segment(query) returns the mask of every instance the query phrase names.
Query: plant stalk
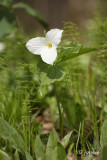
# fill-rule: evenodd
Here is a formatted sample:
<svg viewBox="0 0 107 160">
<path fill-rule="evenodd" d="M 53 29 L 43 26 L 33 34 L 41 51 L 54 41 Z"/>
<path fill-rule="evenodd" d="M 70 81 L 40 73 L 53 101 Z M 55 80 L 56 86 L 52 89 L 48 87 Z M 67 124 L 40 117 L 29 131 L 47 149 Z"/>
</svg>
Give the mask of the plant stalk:
<svg viewBox="0 0 107 160">
<path fill-rule="evenodd" d="M 63 112 L 61 110 L 61 106 L 60 105 L 58 92 L 56 88 L 56 85 L 54 85 L 55 94 L 57 102 L 58 112 L 59 112 L 59 116 L 60 130 L 61 138 L 63 138 Z"/>
</svg>

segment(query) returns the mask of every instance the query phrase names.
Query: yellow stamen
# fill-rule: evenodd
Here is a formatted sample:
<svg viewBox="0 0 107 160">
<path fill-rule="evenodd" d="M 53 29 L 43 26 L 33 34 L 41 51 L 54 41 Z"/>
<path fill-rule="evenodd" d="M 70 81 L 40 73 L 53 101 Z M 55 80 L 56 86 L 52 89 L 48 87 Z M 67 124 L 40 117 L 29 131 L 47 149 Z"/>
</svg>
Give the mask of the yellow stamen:
<svg viewBox="0 0 107 160">
<path fill-rule="evenodd" d="M 48 48 L 52 48 L 52 44 L 50 42 L 48 45 Z"/>
</svg>

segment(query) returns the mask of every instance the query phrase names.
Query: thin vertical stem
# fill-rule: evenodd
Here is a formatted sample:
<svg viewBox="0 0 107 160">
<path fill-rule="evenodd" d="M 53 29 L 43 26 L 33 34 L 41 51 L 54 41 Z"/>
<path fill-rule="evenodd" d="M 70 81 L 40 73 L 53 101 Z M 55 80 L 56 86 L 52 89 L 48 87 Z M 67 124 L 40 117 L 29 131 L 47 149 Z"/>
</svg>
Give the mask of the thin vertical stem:
<svg viewBox="0 0 107 160">
<path fill-rule="evenodd" d="M 59 115 L 60 128 L 61 138 L 63 137 L 63 112 L 61 110 L 61 106 L 60 105 L 58 93 L 56 87 L 56 85 L 54 85 L 55 94 L 57 102 L 57 104 Z"/>
<path fill-rule="evenodd" d="M 59 114 L 60 127 L 61 137 L 62 139 L 63 135 L 63 113 L 62 113 L 60 104 L 58 99 L 57 98 L 57 103 Z"/>
</svg>

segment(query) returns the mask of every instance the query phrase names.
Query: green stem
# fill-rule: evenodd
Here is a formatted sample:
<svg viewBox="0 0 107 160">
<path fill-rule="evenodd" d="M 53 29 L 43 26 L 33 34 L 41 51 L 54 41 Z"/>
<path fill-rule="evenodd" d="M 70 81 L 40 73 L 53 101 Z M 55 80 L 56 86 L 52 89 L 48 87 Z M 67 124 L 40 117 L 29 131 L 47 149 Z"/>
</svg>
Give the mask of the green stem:
<svg viewBox="0 0 107 160">
<path fill-rule="evenodd" d="M 59 101 L 59 97 L 56 87 L 56 85 L 54 85 L 55 93 L 56 98 L 57 102 L 57 104 L 59 115 L 60 129 L 61 139 L 63 136 L 63 112 L 61 110 L 60 102 Z"/>
<path fill-rule="evenodd" d="M 61 138 L 63 137 L 63 112 L 62 114 L 61 109 L 58 98 L 57 100 L 57 104 L 59 113 L 59 116 L 60 126 Z"/>
</svg>

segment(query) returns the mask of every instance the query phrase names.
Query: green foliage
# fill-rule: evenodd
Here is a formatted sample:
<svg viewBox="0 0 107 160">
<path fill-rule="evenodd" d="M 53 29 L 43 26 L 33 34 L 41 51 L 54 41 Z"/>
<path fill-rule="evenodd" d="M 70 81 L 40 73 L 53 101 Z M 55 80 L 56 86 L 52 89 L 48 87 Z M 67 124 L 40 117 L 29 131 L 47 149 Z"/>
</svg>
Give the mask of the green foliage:
<svg viewBox="0 0 107 160">
<path fill-rule="evenodd" d="M 31 153 L 25 152 L 26 160 L 33 160 L 32 156 L 29 154 Z"/>
<path fill-rule="evenodd" d="M 40 136 L 37 135 L 35 140 L 34 149 L 35 155 L 37 159 L 42 158 L 44 157 L 45 153 L 45 149 L 41 141 Z"/>
<path fill-rule="evenodd" d="M 107 145 L 107 119 L 105 119 L 102 126 L 101 133 L 100 141 L 101 147 L 104 147 L 102 146 Z"/>
<path fill-rule="evenodd" d="M 58 143 L 57 146 L 58 158 L 58 160 L 65 160 L 66 156 L 66 153 L 62 145 L 60 144 L 62 143 Z"/>
<path fill-rule="evenodd" d="M 18 149 L 16 149 L 14 156 L 14 157 L 16 160 L 20 160 Z"/>
<path fill-rule="evenodd" d="M 107 145 L 104 145 L 102 149 L 101 158 L 101 160 L 106 160 L 107 156 Z"/>
<path fill-rule="evenodd" d="M 11 33 L 11 32 L 14 28 L 16 24 L 15 19 L 15 15 L 14 17 L 13 11 L 5 8 L 1 8 L 0 11 L 0 38 L 4 36 L 6 34 Z"/>
<path fill-rule="evenodd" d="M 106 132 L 107 120 L 105 119 L 107 114 L 106 110 L 107 102 L 107 91 L 106 87 L 107 81 L 107 35 L 107 22 L 101 20 L 101 16 L 94 20 L 93 32 L 90 31 L 91 35 L 90 38 L 86 37 L 86 46 L 95 46 L 92 48 L 85 47 L 80 44 L 78 35 L 79 35 L 76 25 L 70 22 L 64 23 L 64 27 L 63 40 L 57 49 L 58 49 L 58 56 L 55 64 L 51 66 L 41 62 L 40 57 L 29 53 L 25 47 L 25 43 L 29 38 L 20 30 L 8 37 L 2 40 L 5 45 L 5 49 L 0 52 L 0 128 L 0 157 L 1 159 L 1 154 L 18 160 L 33 160 L 37 159 L 50 160 L 68 160 L 69 158 L 92 159 L 95 155 L 86 156 L 84 155 L 85 151 L 99 151 L 102 159 L 106 159 L 107 139 Z M 11 33 L 16 26 L 13 10 L 17 8 L 22 8 L 30 15 L 37 19 L 44 27 L 48 27 L 39 13 L 26 4 L 21 2 L 13 5 L 10 1 L 2 0 L 4 1 L 0 1 L 0 7 L 1 26 L 0 24 L 1 37 L 3 37 L 9 33 Z M 44 125 L 51 125 L 56 128 L 57 132 L 53 129 L 50 134 L 43 134 L 48 130 L 50 133 L 51 128 L 45 130 Z M 80 150 L 84 151 L 79 156 L 76 152 Z M 93 51 L 98 51 L 91 54 L 85 54 Z M 58 120 L 59 115 L 62 117 Z M 99 160 L 99 155 L 96 155 Z M 100 147 L 99 144 L 99 138 L 100 140 Z M 60 120 L 62 124 L 60 125 Z"/>
<path fill-rule="evenodd" d="M 10 7 L 12 0 L 0 0 L 0 5 L 6 7 Z"/>
<path fill-rule="evenodd" d="M 93 58 L 97 58 L 95 72 L 96 70 L 97 89 L 99 85 L 100 87 L 101 85 L 100 90 L 100 96 L 97 97 L 102 97 L 102 101 L 100 98 L 100 103 L 101 109 L 100 107 L 101 115 L 99 116 L 97 114 L 97 120 L 100 116 L 101 133 L 100 134 L 100 144 L 102 149 L 101 154 L 101 159 L 107 159 L 104 157 L 107 157 L 105 150 L 106 150 L 106 138 L 107 140 L 106 133 L 107 135 L 106 130 L 107 122 L 106 117 L 106 113 L 107 95 L 106 87 L 107 83 L 107 35 L 107 27 L 106 14 L 106 10 L 107 2 L 105 1 L 99 1 L 100 5 L 98 6 L 98 10 L 96 16 L 94 20 L 94 24 L 92 24 L 90 29 L 89 33 L 93 33 L 93 37 L 94 37 L 91 42 L 95 47 L 95 44 L 98 48 L 98 51 L 96 57 Z M 98 94 L 98 89 L 97 92 Z"/>
<path fill-rule="evenodd" d="M 43 27 L 47 29 L 48 27 L 48 25 L 44 19 L 39 12 L 40 11 L 38 11 L 35 9 L 34 9 L 25 3 L 24 2 L 20 2 L 15 4 L 11 7 L 14 9 L 21 8 L 25 10 L 29 15 L 37 19 L 37 20 Z"/>
<path fill-rule="evenodd" d="M 64 42 L 60 47 L 59 45 L 58 52 L 58 56 L 55 63 L 57 63 L 72 59 L 73 58 L 77 57 L 83 54 L 85 54 L 89 52 L 95 51 L 97 49 L 93 48 L 88 48 L 81 45 L 75 42 L 70 41 L 66 41 L 68 42 Z"/>
<path fill-rule="evenodd" d="M 38 64 L 38 68 L 40 73 L 40 77 L 41 85 L 48 85 L 57 81 L 61 81 L 65 75 L 66 74 L 64 70 L 59 66 L 51 66 L 46 64 L 42 62 Z"/>
<path fill-rule="evenodd" d="M 7 155 L 4 151 L 0 150 L 0 160 L 10 160 L 9 155 L 8 157 L 8 153 Z"/>
<path fill-rule="evenodd" d="M 65 160 L 66 156 L 66 152 L 63 146 L 60 141 L 58 136 L 55 130 L 53 129 L 50 134 L 48 140 L 47 144 L 45 147 L 41 141 L 40 137 L 38 136 L 36 136 L 35 145 L 35 155 L 38 160 L 39 158 L 43 160 L 45 159 L 46 160 L 51 160 L 49 159 L 56 160 Z M 69 140 L 68 136 L 65 138 L 63 138 L 67 140 L 68 138 Z M 69 135 L 71 134 L 70 132 Z M 67 148 L 67 145 L 66 146 Z"/>
<path fill-rule="evenodd" d="M 77 102 L 76 104 L 74 100 L 66 97 L 64 100 L 62 99 L 61 103 L 62 101 L 62 106 L 66 115 L 65 120 L 65 125 L 66 125 L 71 129 L 76 128 L 74 129 L 78 128 L 79 122 L 82 122 L 83 121 L 84 113 L 82 106 L 79 104 Z"/>
<path fill-rule="evenodd" d="M 25 144 L 23 139 L 19 133 L 11 126 L 7 123 L 9 122 L 7 122 L 2 118 L 0 116 L 0 137 L 4 139 L 4 140 L 8 140 L 12 146 L 13 148 L 17 149 L 23 154 L 24 154 L 25 148 Z"/>
<path fill-rule="evenodd" d="M 58 159 L 57 149 L 56 147 L 53 151 L 46 155 L 44 159 L 49 160 L 51 159 L 54 160 Z"/>
<path fill-rule="evenodd" d="M 57 63 L 72 59 L 79 56 L 83 54 L 85 54 L 89 52 L 97 50 L 94 48 L 88 48 L 84 47 L 81 45 L 76 43 L 76 42 L 67 41 L 63 43 L 61 43 L 63 44 L 58 47 L 58 55 L 56 60 L 53 66 L 48 65 L 41 62 L 38 63 L 39 73 L 40 71 L 40 77 L 41 83 L 42 85 L 46 85 L 46 84 L 48 85 L 57 81 L 61 81 L 64 77 L 66 73 L 60 66 L 57 66 Z"/>
<path fill-rule="evenodd" d="M 16 27 L 17 29 L 17 22 L 14 12 L 15 9 L 20 8 L 24 9 L 29 15 L 33 17 L 46 29 L 48 28 L 48 24 L 41 15 L 36 9 L 34 9 L 27 4 L 23 2 L 15 3 L 16 4 L 12 5 L 12 0 L 0 0 L 0 38 L 2 38 L 7 35 L 12 33 L 13 32 Z"/>
<path fill-rule="evenodd" d="M 47 153 L 52 152 L 52 151 L 56 146 L 56 145 L 59 140 L 59 138 L 55 130 L 53 129 L 49 137 L 47 144 Z"/>
<path fill-rule="evenodd" d="M 61 141 L 62 146 L 65 148 L 68 146 L 71 135 L 73 132 L 72 131 L 66 135 Z"/>
<path fill-rule="evenodd" d="M 91 160 L 92 159 L 92 155 L 90 155 L 86 157 L 85 156 L 84 160 Z"/>
<path fill-rule="evenodd" d="M 79 40 L 80 35 L 79 30 L 79 29 L 76 24 L 72 23 L 73 22 L 68 22 L 64 21 L 63 24 L 63 31 L 64 29 L 63 35 L 63 39 L 66 39 L 68 41 L 78 42 Z"/>
</svg>

